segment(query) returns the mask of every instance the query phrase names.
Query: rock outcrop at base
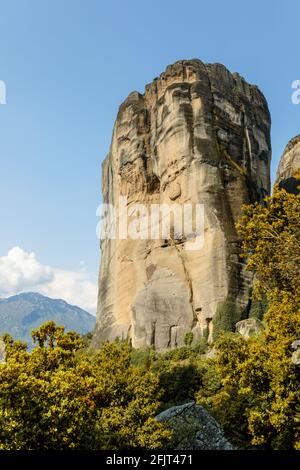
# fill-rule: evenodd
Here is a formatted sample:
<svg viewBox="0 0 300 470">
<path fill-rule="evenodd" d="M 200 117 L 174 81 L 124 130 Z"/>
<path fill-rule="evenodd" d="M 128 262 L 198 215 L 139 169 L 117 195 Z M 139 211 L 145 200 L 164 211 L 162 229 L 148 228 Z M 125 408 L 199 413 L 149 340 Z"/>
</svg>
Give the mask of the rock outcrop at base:
<svg viewBox="0 0 300 470">
<path fill-rule="evenodd" d="M 146 88 L 144 94 L 132 92 L 120 107 L 114 128 L 110 151 L 103 164 L 103 198 L 105 203 L 112 204 L 119 214 L 120 196 L 127 197 L 126 208 L 129 212 L 138 203 L 150 208 L 152 204 L 166 205 L 174 211 L 185 204 L 204 204 L 204 244 L 197 250 L 186 249 L 193 240 L 192 230 L 179 239 L 175 222 L 171 222 L 170 238 L 158 237 L 151 240 L 151 228 L 156 224 L 148 219 L 140 232 L 148 237 L 106 239 L 101 242 L 101 263 L 96 331 L 93 343 L 95 347 L 106 339 L 131 338 L 134 347 L 154 347 L 159 351 L 182 345 L 187 332 L 193 332 L 194 341 L 204 335 L 211 341 L 215 322 L 221 322 L 228 329 L 233 329 L 236 322 L 246 317 L 249 309 L 249 292 L 252 282 L 250 273 L 245 271 L 245 262 L 240 259 L 240 239 L 235 228 L 243 204 L 261 200 L 269 194 L 270 186 L 269 168 L 271 155 L 270 132 L 270 117 L 266 100 L 257 87 L 249 84 L 238 74 L 231 74 L 222 64 L 205 64 L 199 60 L 184 60 L 170 66 Z"/>
<path fill-rule="evenodd" d="M 173 407 L 166 410 L 159 414 L 156 418 L 159 422 L 163 422 L 172 432 L 172 438 L 167 448 L 174 450 L 233 450 L 233 446 L 225 437 L 222 429 L 214 418 L 201 406 L 192 402 L 182 405 Z"/>
<path fill-rule="evenodd" d="M 289 141 L 284 151 L 279 164 L 277 172 L 277 182 L 279 183 L 279 187 L 286 189 L 286 191 L 296 194 L 300 193 L 299 192 L 300 178 L 300 134 Z"/>
<path fill-rule="evenodd" d="M 293 364 L 297 366 L 300 366 L 300 340 L 296 340 L 292 343 L 291 348 L 293 350 L 292 359 Z"/>
<path fill-rule="evenodd" d="M 247 339 L 260 333 L 264 330 L 264 327 L 263 323 L 259 320 L 255 318 L 247 318 L 249 319 L 242 320 L 237 323 L 235 327 L 235 331 Z"/>
</svg>

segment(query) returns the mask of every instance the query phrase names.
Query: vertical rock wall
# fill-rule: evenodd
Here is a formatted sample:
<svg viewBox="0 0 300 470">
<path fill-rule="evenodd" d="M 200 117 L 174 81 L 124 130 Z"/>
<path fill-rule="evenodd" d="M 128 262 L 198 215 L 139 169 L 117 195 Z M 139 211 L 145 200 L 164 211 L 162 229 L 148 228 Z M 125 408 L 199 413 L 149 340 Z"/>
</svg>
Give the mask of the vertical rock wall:
<svg viewBox="0 0 300 470">
<path fill-rule="evenodd" d="M 300 134 L 289 141 L 284 151 L 279 164 L 277 172 L 277 181 L 280 187 L 285 189 L 290 192 L 294 193 L 298 193 L 299 191 L 298 187 L 300 184 Z"/>
<path fill-rule="evenodd" d="M 135 203 L 150 204 L 204 204 L 204 243 L 201 249 L 194 251 L 185 250 L 186 239 L 102 240 L 97 323 L 94 341 L 95 346 L 107 339 L 131 337 L 134 347 L 154 346 L 158 351 L 182 345 L 186 333 L 192 331 L 194 340 L 204 335 L 211 339 L 216 322 L 225 323 L 229 328 L 238 320 L 247 317 L 251 279 L 239 257 L 240 241 L 234 226 L 241 213 L 241 205 L 261 199 L 269 193 L 270 187 L 269 171 L 271 154 L 270 135 L 270 117 L 266 100 L 256 86 L 250 85 L 238 74 L 232 74 L 221 64 L 205 64 L 198 60 L 178 61 L 146 87 L 144 95 L 132 92 L 120 107 L 114 128 L 110 150 L 103 164 L 103 199 L 117 208 L 120 196 L 128 196 L 128 209 Z"/>
</svg>

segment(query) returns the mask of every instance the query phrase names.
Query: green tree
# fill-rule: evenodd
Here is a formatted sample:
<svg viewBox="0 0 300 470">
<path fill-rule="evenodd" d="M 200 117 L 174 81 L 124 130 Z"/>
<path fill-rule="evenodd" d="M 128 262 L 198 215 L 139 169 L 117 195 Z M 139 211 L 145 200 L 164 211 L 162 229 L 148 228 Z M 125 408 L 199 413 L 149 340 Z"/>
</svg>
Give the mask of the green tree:
<svg viewBox="0 0 300 470">
<path fill-rule="evenodd" d="M 0 450 L 43 449 L 103 449 L 160 448 L 170 435 L 154 418 L 159 402 L 160 391 L 157 378 L 151 372 L 131 365 L 131 347 L 127 344 L 106 343 L 95 355 L 86 355 L 82 350 L 82 340 L 76 332 L 65 332 L 63 327 L 58 327 L 52 322 L 48 322 L 33 333 L 33 338 L 37 345 L 32 352 L 28 352 L 25 345 L 5 335 L 3 339 L 6 346 L 6 362 L 0 365 Z"/>
<path fill-rule="evenodd" d="M 248 257 L 248 269 L 256 272 L 255 294 L 267 297 L 271 301 L 278 292 L 288 292 L 294 295 L 299 295 L 300 270 L 300 259 L 299 226 L 300 202 L 299 195 L 290 194 L 276 187 L 272 196 L 265 199 L 265 205 L 256 204 L 244 207 L 244 213 L 237 227 L 243 239 L 244 256 Z"/>
<path fill-rule="evenodd" d="M 149 367 L 155 374 L 158 378 L 162 391 L 161 403 L 160 410 L 195 400 L 195 395 L 200 389 L 203 396 L 209 395 L 219 388 L 219 382 L 217 381 L 212 367 L 213 361 L 204 358 L 205 344 L 199 342 L 190 347 L 186 346 L 161 353 L 152 354 Z"/>
<path fill-rule="evenodd" d="M 198 397 L 199 401 L 210 407 L 231 437 L 240 445 L 251 445 L 277 449 L 300 448 L 300 367 L 293 362 L 291 344 L 300 337 L 300 195 L 289 194 L 284 190 L 276 188 L 272 197 L 267 198 L 265 206 L 257 205 L 247 206 L 238 228 L 243 237 L 243 246 L 245 254 L 248 258 L 248 269 L 254 271 L 256 279 L 255 295 L 264 297 L 268 303 L 268 309 L 264 317 L 265 331 L 258 336 L 247 340 L 231 333 L 220 338 L 217 345 L 218 353 L 216 360 L 216 369 L 221 378 L 222 387 L 216 395 L 206 398 Z"/>
</svg>

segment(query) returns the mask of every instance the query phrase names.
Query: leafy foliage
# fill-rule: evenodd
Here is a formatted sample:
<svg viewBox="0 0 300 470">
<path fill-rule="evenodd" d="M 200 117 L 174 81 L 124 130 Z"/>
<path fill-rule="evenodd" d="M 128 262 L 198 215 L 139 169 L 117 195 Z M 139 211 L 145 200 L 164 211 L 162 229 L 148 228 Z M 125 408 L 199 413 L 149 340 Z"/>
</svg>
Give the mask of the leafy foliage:
<svg viewBox="0 0 300 470">
<path fill-rule="evenodd" d="M 276 449 L 300 448 L 300 395 L 299 391 L 300 375 L 299 365 L 293 364 L 291 345 L 295 340 L 300 339 L 300 226 L 300 195 L 289 194 L 276 188 L 272 197 L 266 199 L 266 206 L 253 205 L 245 208 L 243 217 L 238 227 L 243 236 L 245 253 L 248 257 L 248 269 L 253 270 L 257 279 L 255 289 L 257 295 L 265 296 L 269 306 L 264 318 L 266 329 L 262 334 L 248 340 L 233 334 L 221 337 L 217 345 L 219 353 L 216 359 L 216 370 L 220 374 L 222 387 L 216 394 L 199 401 L 210 407 L 233 440 L 240 445 L 250 445 Z"/>
<path fill-rule="evenodd" d="M 246 206 L 238 228 L 243 237 L 243 248 L 248 264 L 256 279 L 254 297 L 249 314 L 264 321 L 265 331 L 247 340 L 240 335 L 225 332 L 233 329 L 234 323 L 242 317 L 232 299 L 227 299 L 219 308 L 213 320 L 216 356 L 212 360 L 204 356 L 207 349 L 206 338 L 195 344 L 191 331 L 186 335 L 184 347 L 159 354 L 152 349 L 134 350 L 125 342 L 106 343 L 96 354 L 88 350 L 90 336 L 82 337 L 73 332 L 67 333 L 50 321 L 32 333 L 36 347 L 29 353 L 25 344 L 5 334 L 6 362 L 0 364 L 0 449 L 112 449 L 157 448 L 165 446 L 171 437 L 170 432 L 154 419 L 156 413 L 171 406 L 194 400 L 208 408 L 216 417 L 233 443 L 242 448 L 300 449 L 300 367 L 293 362 L 291 344 L 300 338 L 300 195 L 289 194 L 276 188 L 272 197 L 266 199 L 266 205 Z"/>
<path fill-rule="evenodd" d="M 218 305 L 217 310 L 213 318 L 213 336 L 215 340 L 221 335 L 229 331 L 233 331 L 236 323 L 241 319 L 241 310 L 236 304 L 236 300 L 229 298 L 222 302 Z"/>
<path fill-rule="evenodd" d="M 203 341 L 191 346 L 186 346 L 163 353 L 152 355 L 150 367 L 158 378 L 162 390 L 161 405 L 160 409 L 161 411 L 170 407 L 195 400 L 196 395 L 200 390 L 203 396 L 213 393 L 220 387 L 220 383 L 214 372 L 213 361 L 205 358 L 204 354 L 205 350 Z"/>
<path fill-rule="evenodd" d="M 290 194 L 285 191 L 275 188 L 273 195 L 265 199 L 265 206 L 257 204 L 244 207 L 244 213 L 237 227 L 243 238 L 243 245 L 245 256 L 250 255 L 248 262 L 248 269 L 255 272 L 257 280 L 255 288 L 256 294 L 265 294 L 268 298 L 278 291 L 285 291 L 295 295 L 299 294 L 300 266 L 299 220 L 300 208 L 300 202 L 299 195 Z"/>
<path fill-rule="evenodd" d="M 82 343 L 79 335 L 74 332 L 65 333 L 63 327 L 58 327 L 52 322 L 48 322 L 33 333 L 33 339 L 39 345 L 30 353 L 26 350 L 26 346 L 7 335 L 3 338 L 6 346 L 6 362 L 0 365 L 0 449 L 8 450 L 29 449 L 99 449 L 160 448 L 170 434 L 154 418 L 159 402 L 160 391 L 158 381 L 154 374 L 142 368 L 137 368 L 131 365 L 131 349 L 127 344 L 107 343 L 93 356 L 81 353 Z"/>
<path fill-rule="evenodd" d="M 249 313 L 249 317 L 251 318 L 255 318 L 259 320 L 263 320 L 264 315 L 267 310 L 268 306 L 268 303 L 264 295 L 261 299 L 252 299 Z"/>
</svg>

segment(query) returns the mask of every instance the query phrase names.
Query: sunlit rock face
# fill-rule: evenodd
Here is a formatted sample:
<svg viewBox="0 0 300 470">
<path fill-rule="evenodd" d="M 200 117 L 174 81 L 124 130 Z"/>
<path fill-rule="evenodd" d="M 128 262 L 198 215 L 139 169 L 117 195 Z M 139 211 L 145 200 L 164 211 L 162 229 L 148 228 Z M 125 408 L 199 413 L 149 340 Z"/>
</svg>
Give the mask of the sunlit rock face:
<svg viewBox="0 0 300 470">
<path fill-rule="evenodd" d="M 128 209 L 138 202 L 149 208 L 154 204 L 182 205 L 187 204 L 204 204 L 204 245 L 198 250 L 187 249 L 188 237 L 164 239 L 106 239 L 101 242 L 101 259 L 97 321 L 94 342 L 95 347 L 106 339 L 131 338 L 134 347 L 154 347 L 159 351 L 182 345 L 187 332 L 192 332 L 194 341 L 203 335 L 212 340 L 215 321 L 220 321 L 232 329 L 236 322 L 246 317 L 249 309 L 249 293 L 251 279 L 240 257 L 240 239 L 235 228 L 243 204 L 259 200 L 269 194 L 270 186 L 269 168 L 271 155 L 270 134 L 270 117 L 266 100 L 257 87 L 249 84 L 238 74 L 232 74 L 221 64 L 205 64 L 198 60 L 186 60 L 175 63 L 145 88 L 145 93 L 132 92 L 120 107 L 114 128 L 110 150 L 103 164 L 103 199 L 118 209 L 120 196 L 126 196 Z"/>
<path fill-rule="evenodd" d="M 300 134 L 289 141 L 284 151 L 279 164 L 277 172 L 277 181 L 280 187 L 285 189 L 289 192 L 295 193 L 295 194 L 299 192 L 298 186 L 300 185 Z"/>
</svg>

